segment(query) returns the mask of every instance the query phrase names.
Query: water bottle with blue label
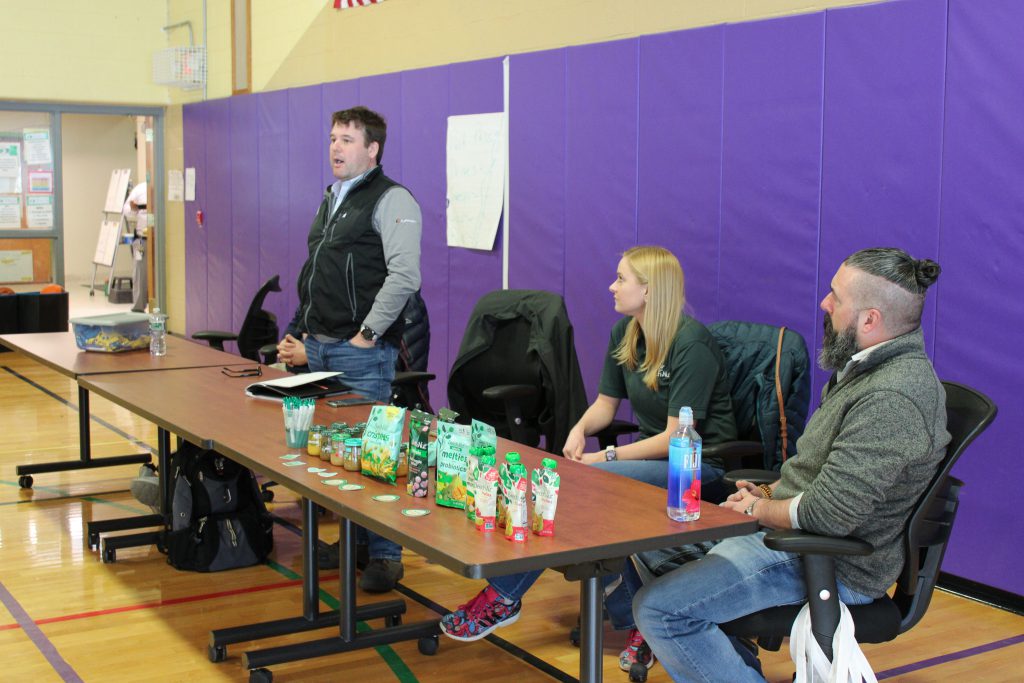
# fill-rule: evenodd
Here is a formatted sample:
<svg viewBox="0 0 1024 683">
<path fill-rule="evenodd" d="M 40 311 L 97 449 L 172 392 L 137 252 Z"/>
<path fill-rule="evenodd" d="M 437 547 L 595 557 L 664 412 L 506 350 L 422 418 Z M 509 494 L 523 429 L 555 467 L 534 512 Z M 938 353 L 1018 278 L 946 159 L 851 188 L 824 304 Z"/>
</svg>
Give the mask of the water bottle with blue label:
<svg viewBox="0 0 1024 683">
<path fill-rule="evenodd" d="M 160 312 L 160 308 L 154 308 L 150 315 L 149 321 L 150 343 L 150 351 L 152 356 L 165 356 L 167 351 L 166 334 L 166 320 L 168 316 Z"/>
<path fill-rule="evenodd" d="M 669 453 L 669 467 L 667 513 L 670 518 L 676 521 L 696 521 L 700 516 L 701 458 L 702 442 L 701 438 L 694 428 L 693 413 L 691 407 L 681 407 L 679 413 L 679 424 L 677 430 L 670 436 Z"/>
</svg>

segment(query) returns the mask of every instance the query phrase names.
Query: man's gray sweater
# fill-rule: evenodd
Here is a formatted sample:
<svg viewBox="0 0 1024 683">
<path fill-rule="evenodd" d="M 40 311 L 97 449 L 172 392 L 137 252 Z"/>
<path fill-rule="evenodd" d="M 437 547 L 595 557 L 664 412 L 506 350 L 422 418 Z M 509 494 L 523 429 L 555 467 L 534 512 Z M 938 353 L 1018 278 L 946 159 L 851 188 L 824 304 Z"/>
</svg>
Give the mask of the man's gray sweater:
<svg viewBox="0 0 1024 683">
<path fill-rule="evenodd" d="M 904 565 L 904 532 L 911 510 L 933 478 L 950 438 L 946 428 L 945 393 L 924 350 L 922 331 L 918 328 L 889 342 L 852 367 L 837 385 L 823 390 L 821 403 L 797 443 L 797 454 L 784 464 L 774 498 L 791 498 L 802 492 L 798 516 L 800 527 L 813 533 L 838 537 L 851 535 L 873 544 L 875 552 L 865 557 L 837 557 L 837 577 L 845 586 L 869 596 L 880 597 L 893 583 Z"/>
</svg>

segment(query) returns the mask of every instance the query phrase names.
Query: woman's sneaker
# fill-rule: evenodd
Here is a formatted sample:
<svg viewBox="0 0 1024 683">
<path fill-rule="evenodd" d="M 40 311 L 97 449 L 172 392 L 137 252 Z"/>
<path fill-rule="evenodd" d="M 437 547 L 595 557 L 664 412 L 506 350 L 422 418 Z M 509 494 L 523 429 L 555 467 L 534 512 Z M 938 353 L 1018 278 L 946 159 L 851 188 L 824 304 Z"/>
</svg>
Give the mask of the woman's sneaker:
<svg viewBox="0 0 1024 683">
<path fill-rule="evenodd" d="M 469 602 L 458 607 L 455 611 L 444 616 L 440 622 L 441 631 L 450 638 L 462 641 L 473 641 L 483 638 L 499 627 L 514 623 L 520 615 L 521 600 L 508 605 L 493 588 L 488 586 Z"/>
<path fill-rule="evenodd" d="M 625 649 L 620 653 L 619 664 L 621 670 L 629 672 L 633 665 L 639 664 L 649 669 L 653 666 L 656 660 L 650 648 L 638 630 L 634 628 L 630 630 L 627 640 Z"/>
</svg>

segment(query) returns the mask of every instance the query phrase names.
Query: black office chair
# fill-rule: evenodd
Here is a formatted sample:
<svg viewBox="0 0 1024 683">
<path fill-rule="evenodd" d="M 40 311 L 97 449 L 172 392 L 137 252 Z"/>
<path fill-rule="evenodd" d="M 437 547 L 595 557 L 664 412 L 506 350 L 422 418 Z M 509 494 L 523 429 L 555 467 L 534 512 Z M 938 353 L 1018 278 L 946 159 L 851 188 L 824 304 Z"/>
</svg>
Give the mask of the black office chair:
<svg viewBox="0 0 1024 683">
<path fill-rule="evenodd" d="M 264 300 L 269 292 L 280 292 L 279 276 L 275 275 L 264 283 L 257 292 L 250 305 L 238 334 L 215 330 L 200 331 L 192 334 L 193 339 L 208 342 L 210 346 L 223 351 L 225 341 L 237 341 L 239 354 L 243 357 L 258 362 L 271 363 L 276 360 L 276 345 L 279 333 L 276 315 L 263 309 Z M 271 349 L 266 347 L 273 347 L 271 356 Z"/>
<path fill-rule="evenodd" d="M 402 313 L 405 323 L 392 386 L 391 403 L 398 406 L 422 410 L 434 414 L 429 399 L 428 382 L 435 379 L 435 375 L 426 371 L 429 359 L 430 337 L 430 325 L 428 312 L 421 294 L 418 290 L 409 299 Z"/>
<path fill-rule="evenodd" d="M 543 436 L 545 450 L 560 454 L 569 431 L 586 410 L 587 402 L 574 344 L 573 331 L 561 296 L 540 290 L 502 290 L 486 294 L 478 301 L 467 324 L 458 355 L 449 374 L 448 391 L 449 406 L 465 421 L 475 418 L 494 426 L 498 435 L 531 446 L 537 446 Z"/>
<path fill-rule="evenodd" d="M 905 539 L 906 562 L 892 597 L 884 596 L 867 605 L 848 607 L 854 620 L 856 639 L 863 644 L 887 642 L 916 625 L 927 609 L 935 586 L 958 506 L 958 493 L 963 482 L 949 475 L 950 470 L 969 444 L 991 424 L 998 409 L 988 397 L 970 387 L 952 382 L 943 382 L 946 392 L 947 428 L 952 437 L 937 473 L 914 509 L 908 522 Z M 824 653 L 832 659 L 832 638 L 840 618 L 835 573 L 835 555 L 868 555 L 874 550 L 869 544 L 853 537 L 841 538 L 823 537 L 797 530 L 776 530 L 765 535 L 765 544 L 772 549 L 802 554 L 813 633 Z M 729 635 L 757 638 L 759 646 L 775 651 L 788 635 L 802 604 L 767 609 L 721 625 L 722 630 Z M 772 472 L 749 472 L 737 471 L 726 476 L 734 480 L 771 481 L 778 477 Z M 820 599 L 824 589 L 830 598 Z"/>
</svg>

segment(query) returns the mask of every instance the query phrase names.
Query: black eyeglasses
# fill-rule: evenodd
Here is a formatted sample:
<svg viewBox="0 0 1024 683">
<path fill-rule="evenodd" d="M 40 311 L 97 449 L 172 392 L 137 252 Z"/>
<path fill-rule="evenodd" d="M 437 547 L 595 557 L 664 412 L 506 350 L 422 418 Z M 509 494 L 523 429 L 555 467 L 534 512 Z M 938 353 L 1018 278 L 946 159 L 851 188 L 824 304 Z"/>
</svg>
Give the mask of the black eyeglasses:
<svg viewBox="0 0 1024 683">
<path fill-rule="evenodd" d="M 248 368 L 233 368 L 225 367 L 221 369 L 221 373 L 226 376 L 233 378 L 255 377 L 262 375 L 262 368 L 259 366 Z"/>
</svg>

